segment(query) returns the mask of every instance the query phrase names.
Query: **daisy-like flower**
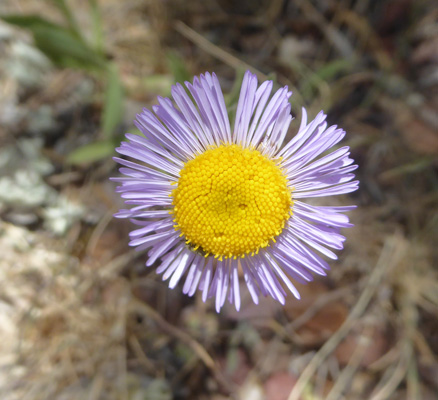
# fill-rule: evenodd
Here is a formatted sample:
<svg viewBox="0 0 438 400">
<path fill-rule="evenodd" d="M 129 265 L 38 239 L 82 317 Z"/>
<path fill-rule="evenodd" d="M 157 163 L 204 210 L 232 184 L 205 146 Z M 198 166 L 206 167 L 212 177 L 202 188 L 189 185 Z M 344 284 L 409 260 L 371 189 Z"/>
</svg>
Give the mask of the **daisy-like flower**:
<svg viewBox="0 0 438 400">
<path fill-rule="evenodd" d="M 353 181 L 355 167 L 347 146 L 326 153 L 344 137 L 345 132 L 335 126 L 327 127 L 326 116 L 322 111 L 309 124 L 304 108 L 300 128 L 292 140 L 282 146 L 291 121 L 289 98 L 292 94 L 286 85 L 271 96 L 273 82 L 267 81 L 258 86 L 257 77 L 248 71 L 243 80 L 233 129 L 231 129 L 223 95 L 216 75 L 207 73 L 185 84 L 192 97 L 180 83 L 172 87 L 172 100 L 159 97 L 152 111 L 145 109 L 138 115 L 135 123 L 144 136 L 129 134 L 116 152 L 135 160 L 131 161 L 116 157 L 122 177 L 112 179 L 122 185 L 117 188 L 131 209 L 120 210 L 116 217 L 130 218 L 139 228 L 130 233 L 131 245 L 140 250 L 149 249 L 146 266 L 151 266 L 161 260 L 156 272 L 169 281 L 169 287 L 173 289 L 184 276 L 183 292 L 191 296 L 199 289 L 204 300 L 215 296 L 216 311 L 220 311 L 227 298 L 239 310 L 241 302 L 239 279 L 243 279 L 254 302 L 258 303 L 260 295 L 272 297 L 284 305 L 287 287 L 296 298 L 300 297 L 290 278 L 300 282 L 312 281 L 313 274 L 325 275 L 330 266 L 314 250 L 331 259 L 338 258 L 331 249 L 342 250 L 344 239 L 339 229 L 351 226 L 345 213 L 355 206 L 337 207 L 311 205 L 302 200 L 309 198 L 349 193 L 357 189 L 359 182 Z"/>
</svg>

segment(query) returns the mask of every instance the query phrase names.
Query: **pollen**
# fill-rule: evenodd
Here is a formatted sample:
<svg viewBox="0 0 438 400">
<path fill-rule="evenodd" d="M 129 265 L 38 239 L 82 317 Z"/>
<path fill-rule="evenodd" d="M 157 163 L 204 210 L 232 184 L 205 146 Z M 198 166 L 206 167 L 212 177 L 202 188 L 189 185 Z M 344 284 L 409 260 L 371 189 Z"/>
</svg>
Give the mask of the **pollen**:
<svg viewBox="0 0 438 400">
<path fill-rule="evenodd" d="M 285 176 L 278 164 L 279 160 L 269 159 L 255 149 L 245 148 L 235 144 L 229 144 L 207 150 L 186 163 L 181 171 L 177 186 L 172 192 L 175 229 L 181 231 L 181 236 L 185 237 L 186 243 L 202 251 L 207 255 L 212 255 L 219 259 L 243 257 L 248 254 L 253 254 L 266 247 L 280 234 L 291 214 L 292 198 Z"/>
</svg>

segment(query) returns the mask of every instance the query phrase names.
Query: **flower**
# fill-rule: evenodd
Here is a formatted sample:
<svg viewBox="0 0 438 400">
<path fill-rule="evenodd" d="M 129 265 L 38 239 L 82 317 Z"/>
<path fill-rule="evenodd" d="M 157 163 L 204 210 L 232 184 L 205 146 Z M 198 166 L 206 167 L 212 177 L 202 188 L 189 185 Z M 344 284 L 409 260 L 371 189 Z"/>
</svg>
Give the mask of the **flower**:
<svg viewBox="0 0 438 400">
<path fill-rule="evenodd" d="M 207 73 L 185 84 L 194 101 L 180 83 L 172 87 L 172 100 L 159 97 L 152 111 L 145 109 L 138 115 L 135 123 L 144 136 L 129 134 L 116 152 L 135 161 L 114 157 L 121 166 L 120 172 L 125 177 L 111 178 L 122 185 L 116 189 L 132 208 L 118 211 L 116 217 L 131 219 L 139 228 L 130 233 L 131 245 L 140 250 L 149 249 L 146 267 L 162 259 L 156 271 L 165 280 L 170 278 L 169 287 L 174 288 L 185 274 L 183 292 L 191 296 L 200 288 L 203 300 L 214 296 L 217 313 L 227 298 L 239 310 L 241 302 L 239 275 L 243 277 L 253 301 L 257 304 L 260 295 L 269 295 L 284 305 L 287 287 L 299 300 L 299 293 L 289 278 L 301 282 L 312 281 L 312 273 L 326 275 L 329 265 L 315 250 L 332 259 L 338 258 L 331 249 L 342 250 L 344 239 L 339 229 L 352 226 L 344 213 L 356 206 L 336 207 L 310 205 L 302 199 L 348 193 L 357 189 L 359 181 L 353 181 L 355 168 L 347 146 L 324 154 L 344 137 L 345 132 L 335 126 L 327 127 L 326 116 L 322 111 L 308 124 L 306 109 L 303 109 L 300 129 L 294 138 L 281 147 L 291 122 L 289 98 L 292 94 L 285 85 L 270 98 L 273 82 L 267 81 L 258 86 L 257 77 L 248 71 L 243 80 L 232 131 L 223 95 L 216 75 Z"/>
</svg>

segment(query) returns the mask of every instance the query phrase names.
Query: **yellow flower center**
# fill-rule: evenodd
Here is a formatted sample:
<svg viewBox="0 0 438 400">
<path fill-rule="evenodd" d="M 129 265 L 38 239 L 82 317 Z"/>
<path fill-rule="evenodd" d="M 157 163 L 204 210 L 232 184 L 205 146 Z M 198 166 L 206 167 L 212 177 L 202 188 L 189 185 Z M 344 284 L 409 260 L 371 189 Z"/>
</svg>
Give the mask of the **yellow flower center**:
<svg viewBox="0 0 438 400">
<path fill-rule="evenodd" d="M 172 193 L 173 198 L 175 229 L 181 231 L 181 236 L 185 236 L 187 243 L 204 251 L 206 255 L 211 254 L 218 258 L 227 257 L 243 257 L 247 254 L 257 253 L 259 249 L 265 247 L 280 234 L 291 213 L 292 198 L 285 175 L 275 161 L 263 156 L 259 151 L 232 144 L 209 149 L 186 163 L 181 171 L 177 186 Z"/>
</svg>

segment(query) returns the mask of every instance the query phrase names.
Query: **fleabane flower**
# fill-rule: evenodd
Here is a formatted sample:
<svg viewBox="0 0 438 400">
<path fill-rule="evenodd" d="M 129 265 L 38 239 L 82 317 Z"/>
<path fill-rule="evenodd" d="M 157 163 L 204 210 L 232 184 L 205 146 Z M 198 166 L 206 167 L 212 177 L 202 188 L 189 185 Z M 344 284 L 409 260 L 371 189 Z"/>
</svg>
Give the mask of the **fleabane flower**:
<svg viewBox="0 0 438 400">
<path fill-rule="evenodd" d="M 157 270 L 173 289 L 183 279 L 183 292 L 191 296 L 199 289 L 204 300 L 215 296 L 216 311 L 220 311 L 227 298 L 239 310 L 241 303 L 239 279 L 243 279 L 254 302 L 258 303 L 260 295 L 272 297 L 284 305 L 287 288 L 298 299 L 299 294 L 290 278 L 299 282 L 311 281 L 314 274 L 325 275 L 329 265 L 318 253 L 332 259 L 338 258 L 331 249 L 341 250 L 345 239 L 339 229 L 351 226 L 345 213 L 355 206 L 337 207 L 311 205 L 303 201 L 309 198 L 349 193 L 357 189 L 359 183 L 353 180 L 356 167 L 349 155 L 349 148 L 344 146 L 328 152 L 344 137 L 345 132 L 335 126 L 327 127 L 326 116 L 322 111 L 310 123 L 303 108 L 300 128 L 292 140 L 282 145 L 292 119 L 289 100 L 291 93 L 286 85 L 271 96 L 273 82 L 267 81 L 258 86 L 257 77 L 248 71 L 243 78 L 233 129 L 231 125 L 223 96 L 216 74 L 206 73 L 185 84 L 189 92 L 180 84 L 172 87 L 172 100 L 159 97 L 152 111 L 145 109 L 138 115 L 135 123 L 144 136 L 129 134 L 116 152 L 132 159 L 115 158 L 124 177 L 112 178 L 121 185 L 116 189 L 132 208 L 118 211 L 116 217 L 130 218 L 139 228 L 130 233 L 131 245 L 140 250 L 149 250 L 145 266 L 151 266 L 161 260 Z"/>
</svg>

